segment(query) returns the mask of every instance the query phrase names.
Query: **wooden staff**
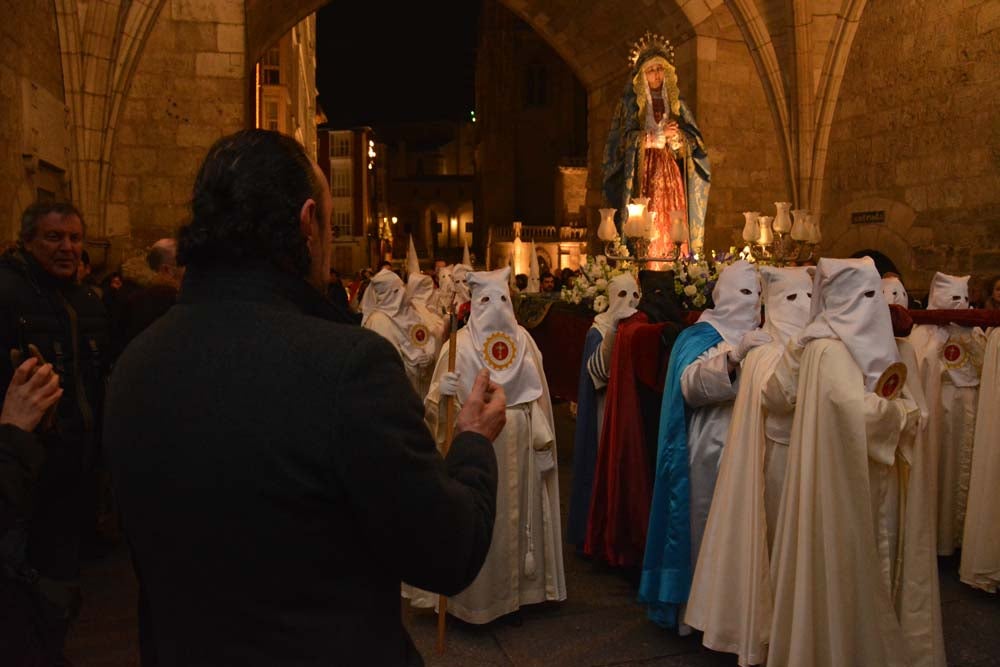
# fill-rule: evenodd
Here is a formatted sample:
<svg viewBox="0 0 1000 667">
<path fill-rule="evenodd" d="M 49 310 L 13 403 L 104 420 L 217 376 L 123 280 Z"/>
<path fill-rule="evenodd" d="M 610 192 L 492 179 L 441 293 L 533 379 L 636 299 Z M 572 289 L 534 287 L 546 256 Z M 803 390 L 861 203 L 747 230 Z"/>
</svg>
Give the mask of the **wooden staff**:
<svg viewBox="0 0 1000 667">
<path fill-rule="evenodd" d="M 446 457 L 450 449 L 454 434 L 455 408 L 455 396 L 447 396 L 445 406 L 446 413 L 445 432 L 445 438 L 442 449 L 442 456 Z M 445 651 L 446 619 L 447 609 L 447 597 L 439 594 L 438 613 L 438 620 L 437 653 L 442 655 Z M 453 309 L 449 314 L 449 327 L 448 372 L 454 372 L 456 363 L 457 349 L 456 350 L 457 318 Z"/>
</svg>

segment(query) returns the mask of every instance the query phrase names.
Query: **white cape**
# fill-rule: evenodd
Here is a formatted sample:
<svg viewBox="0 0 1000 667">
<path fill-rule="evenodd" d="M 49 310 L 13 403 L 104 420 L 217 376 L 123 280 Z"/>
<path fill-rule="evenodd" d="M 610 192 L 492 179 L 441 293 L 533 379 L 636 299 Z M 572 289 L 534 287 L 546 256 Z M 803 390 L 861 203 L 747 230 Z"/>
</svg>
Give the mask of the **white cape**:
<svg viewBox="0 0 1000 667">
<path fill-rule="evenodd" d="M 765 660 L 772 616 L 772 597 L 764 501 L 765 491 L 765 442 L 764 415 L 761 404 L 763 386 L 780 358 L 784 348 L 777 344 L 758 347 L 747 356 L 741 371 L 740 388 L 734 404 L 716 484 L 696 566 L 684 620 L 689 625 L 704 631 L 703 644 L 710 649 L 737 654 L 740 665 L 762 664 Z"/>
<path fill-rule="evenodd" d="M 447 611 L 467 623 L 482 624 L 517 610 L 521 605 L 563 600 L 566 596 L 554 423 L 548 387 L 542 375 L 542 395 L 533 401 L 507 406 L 507 424 L 493 443 L 498 465 L 498 490 L 493 538 L 484 565 L 471 585 L 459 594 L 448 599 Z M 437 364 L 425 403 L 427 422 L 440 447 L 444 440 L 445 410 L 439 391 L 439 381 L 447 369 L 447 349 L 445 345 Z M 416 607 L 431 607 L 437 604 L 437 595 L 404 585 L 402 592 Z M 523 336 L 537 369 L 543 368 L 541 355 L 530 335 Z M 473 345 L 468 330 L 464 329 L 457 333 L 458 352 Z M 456 396 L 456 415 L 461 408 Z"/>
<path fill-rule="evenodd" d="M 881 492 L 880 481 L 895 463 L 901 433 L 915 427 L 919 412 L 912 399 L 887 400 L 865 391 L 862 373 L 847 347 L 839 340 L 821 339 L 808 343 L 802 356 L 797 403 L 789 446 L 787 472 L 772 555 L 771 574 L 775 595 L 767 665 L 801 667 L 903 667 L 911 662 L 900 624 L 897 620 L 880 550 L 884 532 L 872 507 Z"/>
<path fill-rule="evenodd" d="M 965 518 L 964 538 L 959 577 L 966 584 L 995 593 L 1000 583 L 1000 507 L 996 494 L 1000 484 L 1000 327 L 996 327 L 989 336 L 982 374 L 967 510 Z"/>
</svg>

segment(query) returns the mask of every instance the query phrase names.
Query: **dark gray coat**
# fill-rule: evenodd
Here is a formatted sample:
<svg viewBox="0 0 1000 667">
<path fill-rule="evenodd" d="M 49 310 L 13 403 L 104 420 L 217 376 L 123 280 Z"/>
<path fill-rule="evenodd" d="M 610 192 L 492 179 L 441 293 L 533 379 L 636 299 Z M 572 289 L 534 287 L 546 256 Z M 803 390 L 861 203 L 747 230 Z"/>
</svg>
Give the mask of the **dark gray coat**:
<svg viewBox="0 0 1000 667">
<path fill-rule="evenodd" d="M 178 304 L 129 344 L 114 371 L 108 392 L 105 439 L 126 531 L 149 602 L 160 665 L 377 665 L 422 664 L 400 620 L 400 581 L 447 594 L 459 592 L 474 579 L 489 549 L 495 512 L 496 464 L 490 441 L 476 434 L 460 434 L 444 462 L 423 422 L 423 407 L 407 381 L 398 353 L 376 333 L 324 319 L 328 304 L 302 280 L 271 269 L 201 271 L 189 268 Z"/>
</svg>

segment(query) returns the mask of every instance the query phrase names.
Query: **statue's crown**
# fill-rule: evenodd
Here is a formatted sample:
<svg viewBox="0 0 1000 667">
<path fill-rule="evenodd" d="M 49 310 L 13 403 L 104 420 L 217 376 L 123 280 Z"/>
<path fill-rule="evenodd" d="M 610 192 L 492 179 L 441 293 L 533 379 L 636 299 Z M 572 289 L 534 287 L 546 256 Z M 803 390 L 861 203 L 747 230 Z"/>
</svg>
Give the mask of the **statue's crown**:
<svg viewBox="0 0 1000 667">
<path fill-rule="evenodd" d="M 634 42 L 630 50 L 629 61 L 629 65 L 634 68 L 637 63 L 651 53 L 656 53 L 665 57 L 670 64 L 674 65 L 674 49 L 669 40 L 661 35 L 647 31 L 644 35 Z"/>
</svg>

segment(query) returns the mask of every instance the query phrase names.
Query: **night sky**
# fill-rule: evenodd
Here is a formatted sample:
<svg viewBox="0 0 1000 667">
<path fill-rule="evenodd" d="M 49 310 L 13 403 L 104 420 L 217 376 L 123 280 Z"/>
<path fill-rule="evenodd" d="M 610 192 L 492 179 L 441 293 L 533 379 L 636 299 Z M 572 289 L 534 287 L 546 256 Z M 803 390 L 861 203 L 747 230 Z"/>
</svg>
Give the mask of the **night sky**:
<svg viewBox="0 0 1000 667">
<path fill-rule="evenodd" d="M 475 52 L 480 2 L 476 0 L 432 0 L 428 2 L 401 2 L 393 0 L 334 0 L 317 12 L 317 84 L 320 102 L 331 124 L 337 126 L 376 125 L 381 122 L 467 119 L 474 104 Z"/>
</svg>

